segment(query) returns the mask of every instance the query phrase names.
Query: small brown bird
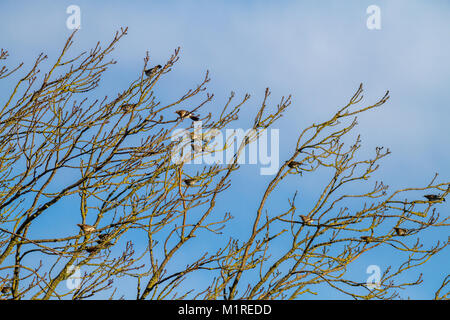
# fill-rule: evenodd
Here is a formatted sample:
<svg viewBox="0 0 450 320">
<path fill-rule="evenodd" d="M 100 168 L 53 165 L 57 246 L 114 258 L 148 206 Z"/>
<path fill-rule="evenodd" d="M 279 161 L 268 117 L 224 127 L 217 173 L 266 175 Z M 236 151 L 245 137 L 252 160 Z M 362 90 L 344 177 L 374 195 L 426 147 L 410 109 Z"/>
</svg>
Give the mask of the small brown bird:
<svg viewBox="0 0 450 320">
<path fill-rule="evenodd" d="M 444 201 L 445 203 L 445 198 L 444 198 L 439 195 L 431 194 L 427 194 L 429 195 L 424 195 L 425 199 L 426 197 L 428 201 L 432 202 L 439 201 Z"/>
<path fill-rule="evenodd" d="M 104 233 L 100 234 L 99 233 L 98 237 L 100 240 L 105 241 L 109 236 L 109 234 L 102 234 Z"/>
<path fill-rule="evenodd" d="M 10 293 L 9 292 L 13 289 L 9 286 L 4 286 L 3 288 L 2 286 L 1 292 L 4 294 Z"/>
<path fill-rule="evenodd" d="M 151 78 L 152 77 L 163 67 L 160 65 L 158 65 L 154 67 L 147 70 L 145 70 L 145 74 L 149 77 Z"/>
<path fill-rule="evenodd" d="M 91 233 L 96 231 L 96 228 L 93 226 L 85 224 L 77 224 L 83 232 L 87 233 Z"/>
<path fill-rule="evenodd" d="M 109 234 L 99 234 L 98 236 L 98 240 L 95 241 L 100 245 L 104 245 L 102 246 L 108 247 L 113 245 L 111 241 L 108 241 L 110 236 Z"/>
<path fill-rule="evenodd" d="M 395 227 L 394 229 L 397 235 L 400 236 L 405 236 L 407 234 L 408 230 L 403 228 Z"/>
<path fill-rule="evenodd" d="M 367 242 L 371 242 L 375 241 L 375 238 L 371 236 L 361 236 L 360 238 L 365 241 Z"/>
<path fill-rule="evenodd" d="M 314 220 L 312 218 L 304 215 L 300 215 L 301 219 L 302 219 L 303 223 L 308 225 L 312 223 L 311 222 Z"/>
<path fill-rule="evenodd" d="M 294 161 L 292 160 L 288 162 L 288 167 L 291 168 L 296 168 L 300 166 L 301 164 L 300 162 Z"/>
<path fill-rule="evenodd" d="M 201 146 L 200 146 L 196 144 L 191 144 L 191 146 L 192 150 L 196 152 L 196 153 L 200 153 L 205 151 L 205 149 L 203 145 Z"/>
<path fill-rule="evenodd" d="M 100 240 L 95 241 L 97 242 L 99 246 L 102 246 L 106 248 L 111 246 L 114 244 L 110 241 Z"/>
<path fill-rule="evenodd" d="M 133 110 L 136 105 L 137 104 L 125 104 L 121 106 L 121 110 L 125 112 L 128 112 Z"/>
<path fill-rule="evenodd" d="M 194 186 L 195 182 L 195 179 L 185 179 L 183 180 L 186 185 L 189 186 Z"/>
<path fill-rule="evenodd" d="M 198 121 L 199 119 L 199 117 L 197 116 L 195 116 L 190 112 L 186 110 L 178 110 L 174 112 L 177 113 L 181 119 L 189 118 L 194 121 Z"/>
<path fill-rule="evenodd" d="M 92 246 L 90 247 L 86 247 L 85 250 L 89 253 L 93 253 L 99 250 L 100 249 L 96 246 Z"/>
</svg>

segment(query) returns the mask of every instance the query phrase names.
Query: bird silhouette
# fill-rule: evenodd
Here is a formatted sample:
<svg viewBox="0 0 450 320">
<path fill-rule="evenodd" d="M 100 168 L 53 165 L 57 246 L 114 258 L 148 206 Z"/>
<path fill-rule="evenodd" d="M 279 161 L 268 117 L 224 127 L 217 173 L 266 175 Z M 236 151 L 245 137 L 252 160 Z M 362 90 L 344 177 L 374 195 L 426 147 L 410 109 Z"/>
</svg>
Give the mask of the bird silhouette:
<svg viewBox="0 0 450 320">
<path fill-rule="evenodd" d="M 400 236 L 405 236 L 407 234 L 408 230 L 403 228 L 395 227 L 394 229 L 397 235 Z"/>
<path fill-rule="evenodd" d="M 163 67 L 160 65 L 158 65 L 154 67 L 147 70 L 145 70 L 145 74 L 149 77 L 151 78 L 152 77 Z"/>
<path fill-rule="evenodd" d="M 174 112 L 177 113 L 181 119 L 189 118 L 194 121 L 198 121 L 199 119 L 199 117 L 197 116 L 195 116 L 190 112 L 186 110 L 178 110 Z"/>
<path fill-rule="evenodd" d="M 96 231 L 96 228 L 93 226 L 85 224 L 77 224 L 83 232 L 87 233 L 91 233 Z"/>
<path fill-rule="evenodd" d="M 183 180 L 186 185 L 189 186 L 194 186 L 195 182 L 195 179 L 185 179 Z"/>
<path fill-rule="evenodd" d="M 428 201 L 433 202 L 440 201 L 444 201 L 445 203 L 445 198 L 441 197 L 443 196 L 432 194 L 427 194 L 429 195 L 424 195 L 424 196 Z"/>
</svg>

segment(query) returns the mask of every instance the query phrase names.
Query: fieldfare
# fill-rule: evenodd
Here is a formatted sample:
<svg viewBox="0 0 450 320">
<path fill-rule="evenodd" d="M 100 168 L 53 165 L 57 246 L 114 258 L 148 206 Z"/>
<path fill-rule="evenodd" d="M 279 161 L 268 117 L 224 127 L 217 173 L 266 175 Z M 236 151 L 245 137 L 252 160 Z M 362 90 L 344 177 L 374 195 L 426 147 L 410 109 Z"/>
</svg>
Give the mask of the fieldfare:
<svg viewBox="0 0 450 320">
<path fill-rule="evenodd" d="M 366 242 L 370 242 L 375 241 L 375 238 L 371 236 L 361 236 L 360 238 Z"/>
<path fill-rule="evenodd" d="M 312 218 L 304 215 L 300 215 L 301 219 L 302 219 L 303 223 L 309 225 L 313 220 Z"/>
<path fill-rule="evenodd" d="M 189 186 L 194 186 L 195 182 L 195 179 L 185 179 L 183 180 L 186 185 Z"/>
<path fill-rule="evenodd" d="M 427 194 L 429 195 L 424 195 L 425 199 L 426 197 L 428 201 L 432 202 L 439 201 L 444 201 L 445 203 L 445 198 L 441 197 L 443 196 L 432 194 Z"/>
<path fill-rule="evenodd" d="M 400 236 L 404 236 L 406 235 L 408 230 L 403 228 L 395 227 L 394 229 L 397 235 Z"/>
<path fill-rule="evenodd" d="M 296 168 L 300 166 L 301 164 L 300 162 L 294 161 L 292 160 L 288 162 L 288 167 L 292 169 L 292 168 Z"/>
<path fill-rule="evenodd" d="M 77 224 L 83 232 L 87 233 L 91 233 L 96 231 L 96 228 L 93 226 L 85 224 Z"/>
<path fill-rule="evenodd" d="M 186 110 L 178 110 L 174 112 L 177 113 L 181 119 L 189 118 L 194 121 L 198 121 L 199 119 L 199 117 L 197 116 L 195 116 L 190 112 Z"/>
<path fill-rule="evenodd" d="M 145 74 L 149 77 L 151 78 L 152 77 L 163 67 L 160 65 L 158 65 L 154 67 L 147 70 L 145 70 Z"/>
</svg>

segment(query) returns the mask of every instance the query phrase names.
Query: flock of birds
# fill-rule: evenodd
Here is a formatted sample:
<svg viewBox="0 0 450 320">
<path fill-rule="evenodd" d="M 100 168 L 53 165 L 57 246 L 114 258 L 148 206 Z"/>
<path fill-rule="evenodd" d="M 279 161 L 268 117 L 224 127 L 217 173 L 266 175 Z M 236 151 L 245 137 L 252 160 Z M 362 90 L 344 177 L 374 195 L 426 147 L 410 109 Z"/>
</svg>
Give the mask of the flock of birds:
<svg viewBox="0 0 450 320">
<path fill-rule="evenodd" d="M 108 240 L 110 235 L 106 234 L 99 234 L 97 242 L 98 246 L 87 247 L 85 250 L 88 252 L 94 252 L 100 249 L 100 246 L 105 247 L 111 246 L 113 244 Z M 175 112 L 181 120 L 188 118 L 194 121 L 199 121 L 199 116 L 195 115 L 191 112 L 187 110 L 176 110 Z M 86 234 L 90 234 L 97 231 L 96 227 L 91 225 L 85 224 L 77 224 L 80 229 Z M 150 78 L 156 75 L 162 68 L 161 64 L 154 67 L 146 70 L 144 70 L 146 76 Z M 195 185 L 196 179 L 188 178 L 190 179 L 184 179 L 183 181 L 186 186 L 191 187 Z M 130 108 L 122 108 L 126 111 Z"/>
<path fill-rule="evenodd" d="M 199 121 L 199 116 L 195 115 L 191 112 L 187 110 L 176 110 L 175 112 L 181 120 L 188 118 L 194 121 Z M 155 76 L 161 70 L 162 66 L 161 65 L 157 65 L 144 71 L 145 75 L 151 78 Z M 439 195 L 433 194 L 423 195 L 430 202 L 440 202 L 445 201 L 445 198 Z M 85 224 L 77 224 L 84 233 L 92 233 L 96 231 L 96 229 L 94 226 Z M 104 234 L 100 234 L 97 242 L 99 245 L 103 245 L 107 246 L 113 244 L 111 242 L 107 241 L 108 235 Z M 394 230 L 397 236 L 405 236 L 409 234 L 410 230 L 404 228 L 396 227 L 395 226 Z M 314 220 L 310 217 L 303 215 L 299 215 L 304 225 L 312 225 Z M 287 162 L 287 166 L 292 169 L 298 168 L 301 164 L 301 162 L 291 160 Z M 191 178 L 182 180 L 187 187 L 191 187 L 195 185 L 196 179 Z M 360 236 L 361 240 L 368 242 L 371 242 L 377 240 L 371 236 Z M 99 249 L 96 247 L 90 247 L 85 250 L 90 252 L 94 252 Z"/>
<path fill-rule="evenodd" d="M 109 241 L 109 234 L 99 234 L 96 241 L 98 245 L 96 246 L 87 247 L 85 250 L 90 253 L 95 252 L 103 247 L 108 247 L 113 245 L 111 241 Z M 188 118 L 194 121 L 198 121 L 199 117 L 186 110 L 176 110 L 175 112 L 181 120 Z M 443 196 L 434 194 L 428 194 L 423 196 L 430 202 L 445 202 L 445 198 Z M 155 67 L 145 70 L 144 69 L 145 75 L 151 78 L 157 74 L 161 70 L 162 66 L 157 64 Z M 84 224 L 77 224 L 82 231 L 86 234 L 90 234 L 97 231 L 95 226 Z M 397 236 L 405 236 L 409 234 L 411 230 L 405 229 L 406 228 L 395 227 L 394 230 Z M 308 216 L 300 215 L 303 225 L 313 225 L 314 219 Z M 302 163 L 292 160 L 287 162 L 287 166 L 292 169 L 298 168 Z M 196 179 L 189 178 L 182 180 L 187 187 L 194 187 Z M 361 236 L 360 239 L 366 242 L 371 242 L 376 241 L 376 238 L 372 236 Z M 3 294 L 7 294 L 12 289 L 9 287 L 4 287 L 0 290 Z"/>
<path fill-rule="evenodd" d="M 424 195 L 424 196 L 428 201 L 429 202 L 445 202 L 445 198 L 443 196 L 434 194 L 426 194 L 428 195 Z M 405 236 L 409 234 L 412 230 L 407 229 L 398 227 L 393 228 L 397 236 Z M 302 215 L 300 215 L 301 220 L 304 225 L 313 225 L 314 219 L 308 216 Z M 372 242 L 376 241 L 376 238 L 372 236 L 361 236 L 360 239 L 366 242 Z"/>
</svg>

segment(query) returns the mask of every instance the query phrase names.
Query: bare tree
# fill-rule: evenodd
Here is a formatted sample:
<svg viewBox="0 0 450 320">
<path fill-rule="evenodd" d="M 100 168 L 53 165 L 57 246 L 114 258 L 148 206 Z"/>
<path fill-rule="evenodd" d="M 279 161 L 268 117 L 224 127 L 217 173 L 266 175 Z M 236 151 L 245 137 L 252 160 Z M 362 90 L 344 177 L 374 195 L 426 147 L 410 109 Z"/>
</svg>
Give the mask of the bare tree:
<svg viewBox="0 0 450 320">
<path fill-rule="evenodd" d="M 116 61 L 105 61 L 127 29 L 122 29 L 104 49 L 99 44 L 90 51 L 68 58 L 74 34 L 70 36 L 56 61 L 43 76 L 39 68 L 48 57 L 41 53 L 29 71 L 21 77 L 8 96 L 3 90 L 0 117 L 0 299 L 82 299 L 90 297 L 121 297 L 122 291 L 113 281 L 122 278 L 136 285 L 136 299 L 294 299 L 308 293 L 317 294 L 318 285 L 326 285 L 354 298 L 374 299 L 392 299 L 398 297 L 398 289 L 419 284 L 422 277 L 405 282 L 401 276 L 410 269 L 418 268 L 449 244 L 448 239 L 424 244 L 420 236 L 424 230 L 449 227 L 448 218 L 441 218 L 437 210 L 449 192 L 449 182 L 437 182 L 437 174 L 426 186 L 390 191 L 382 182 L 371 183 L 369 179 L 378 168 L 378 162 L 389 154 L 389 150 L 378 147 L 372 158 L 363 160 L 356 158 L 362 142 L 359 137 L 350 146 L 342 142 L 357 125 L 356 115 L 382 106 L 389 98 L 388 92 L 374 105 L 362 106 L 363 90 L 361 85 L 349 102 L 326 121 L 309 126 L 301 132 L 291 155 L 269 182 L 261 199 L 256 194 L 254 201 L 259 204 L 247 239 L 226 238 L 220 230 L 233 224 L 231 212 L 222 213 L 215 209 L 217 198 L 231 186 L 231 176 L 239 167 L 238 159 L 245 147 L 276 122 L 291 104 L 291 96 L 284 97 L 271 109 L 268 88 L 250 127 L 254 130 L 240 144 L 231 164 L 197 165 L 196 172 L 172 160 L 173 151 L 182 142 L 172 139 L 172 132 L 181 125 L 189 124 L 193 135 L 193 122 L 200 119 L 206 132 L 223 129 L 238 119 L 242 106 L 251 98 L 247 94 L 237 102 L 232 92 L 219 114 L 206 113 L 206 107 L 213 99 L 213 95 L 205 92 L 209 80 L 208 71 L 200 83 L 163 106 L 155 92 L 159 80 L 171 71 L 179 56 L 179 48 L 161 68 L 152 68 L 146 55 L 140 75 L 115 97 L 92 100 L 92 96 L 106 70 Z M 285 177 L 292 175 L 299 179 L 325 168 L 331 174 L 312 207 L 296 209 L 297 193 L 293 191 L 286 208 L 280 203 L 276 210 L 268 209 L 268 200 Z M 347 268 L 355 261 L 378 246 L 400 253 L 395 264 L 384 271 L 375 287 L 353 280 Z M 40 227 L 40 218 L 53 215 L 57 204 L 79 213 L 78 225 L 60 227 L 68 232 L 66 237 L 57 237 L 53 229 L 47 228 L 45 238 L 32 238 L 33 231 Z M 189 252 L 190 264 L 181 264 L 178 254 L 186 251 L 188 244 L 205 241 L 217 243 L 216 251 Z M 211 281 L 204 287 L 187 288 L 183 283 L 195 273 L 202 273 Z M 200 145 L 192 145 L 195 155 L 211 152 L 211 139 L 200 137 Z M 11 79 L 24 67 L 20 65 L 10 70 L 4 65 L 0 70 L 0 79 Z M 436 299 L 447 298 L 448 276 L 436 293 Z M 362 182 L 359 193 L 348 193 L 346 187 Z M 79 271 L 80 283 L 72 287 L 66 285 Z M 0 60 L 7 60 L 8 52 L 1 49 Z M 72 208 L 75 200 L 80 210 Z M 146 246 L 138 250 L 137 242 Z"/>
</svg>

